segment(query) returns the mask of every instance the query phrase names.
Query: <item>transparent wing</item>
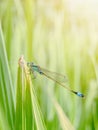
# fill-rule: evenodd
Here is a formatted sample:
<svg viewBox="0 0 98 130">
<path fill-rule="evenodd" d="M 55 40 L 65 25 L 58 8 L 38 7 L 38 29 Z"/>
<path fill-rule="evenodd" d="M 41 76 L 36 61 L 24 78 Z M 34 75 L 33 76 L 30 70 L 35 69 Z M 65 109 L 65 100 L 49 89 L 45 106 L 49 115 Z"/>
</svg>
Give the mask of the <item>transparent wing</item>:
<svg viewBox="0 0 98 130">
<path fill-rule="evenodd" d="M 48 70 L 40 67 L 41 71 L 47 75 L 48 76 L 55 80 L 56 80 L 61 83 L 68 83 L 68 79 L 67 76 L 54 72 Z"/>
<path fill-rule="evenodd" d="M 84 94 L 83 94 L 79 92 L 77 92 L 73 90 L 68 87 L 65 87 L 67 86 L 61 83 L 63 82 L 64 83 L 68 82 L 68 81 L 67 77 L 61 74 L 55 72 L 51 72 L 51 71 L 45 69 L 38 66 L 36 66 L 37 68 L 37 72 L 40 74 L 44 75 L 48 78 L 50 78 L 50 79 L 55 81 L 57 83 L 65 88 L 69 91 L 75 94 L 80 97 L 84 98 L 85 97 Z M 33 74 L 34 77 L 34 69 L 33 71 L 32 67 L 28 67 L 30 68 L 30 73 Z"/>
</svg>

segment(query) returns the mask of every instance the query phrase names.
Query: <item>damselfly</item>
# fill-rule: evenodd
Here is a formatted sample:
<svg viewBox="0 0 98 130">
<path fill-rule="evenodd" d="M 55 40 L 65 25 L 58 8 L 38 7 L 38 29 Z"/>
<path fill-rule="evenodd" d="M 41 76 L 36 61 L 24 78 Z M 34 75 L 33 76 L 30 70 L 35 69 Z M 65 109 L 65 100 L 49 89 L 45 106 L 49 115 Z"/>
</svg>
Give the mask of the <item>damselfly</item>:
<svg viewBox="0 0 98 130">
<path fill-rule="evenodd" d="M 37 65 L 36 65 L 32 62 L 27 62 L 27 65 L 31 74 L 34 74 L 34 72 L 38 72 L 40 74 L 45 76 L 50 79 L 54 81 L 58 84 L 62 86 L 68 90 L 69 91 L 77 95 L 78 96 L 83 98 L 84 96 L 85 95 L 80 92 L 75 91 L 68 87 L 65 87 L 67 86 L 62 83 L 63 82 L 65 81 L 66 83 L 65 79 L 66 81 L 66 76 L 64 76 L 61 74 L 54 72 L 52 72 L 48 70 L 44 69 Z"/>
</svg>

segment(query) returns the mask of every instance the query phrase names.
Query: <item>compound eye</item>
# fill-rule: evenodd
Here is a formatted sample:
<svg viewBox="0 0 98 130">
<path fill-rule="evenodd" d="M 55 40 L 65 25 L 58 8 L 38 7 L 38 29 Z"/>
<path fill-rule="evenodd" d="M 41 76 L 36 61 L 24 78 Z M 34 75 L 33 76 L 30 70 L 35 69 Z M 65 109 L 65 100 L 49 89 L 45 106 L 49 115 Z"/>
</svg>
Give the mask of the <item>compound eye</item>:
<svg viewBox="0 0 98 130">
<path fill-rule="evenodd" d="M 43 72 L 41 71 L 38 73 L 43 74 Z"/>
</svg>

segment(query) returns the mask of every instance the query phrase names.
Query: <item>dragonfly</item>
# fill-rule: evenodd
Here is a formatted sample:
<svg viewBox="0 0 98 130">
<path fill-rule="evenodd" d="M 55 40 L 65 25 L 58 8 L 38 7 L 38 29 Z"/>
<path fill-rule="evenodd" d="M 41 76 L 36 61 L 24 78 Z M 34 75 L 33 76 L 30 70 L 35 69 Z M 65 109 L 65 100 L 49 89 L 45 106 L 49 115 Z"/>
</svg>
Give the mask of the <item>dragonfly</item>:
<svg viewBox="0 0 98 130">
<path fill-rule="evenodd" d="M 64 80 L 66 83 L 66 76 L 63 75 L 55 72 L 50 71 L 46 69 L 42 68 L 41 67 L 37 65 L 32 62 L 27 62 L 27 65 L 29 69 L 30 74 L 33 74 L 33 76 L 35 72 L 39 73 L 39 74 L 44 76 L 52 80 L 61 86 L 65 88 L 72 93 L 82 98 L 86 97 L 84 96 L 85 95 L 80 92 L 76 91 L 75 91 L 68 87 L 64 84 L 63 85 Z"/>
</svg>

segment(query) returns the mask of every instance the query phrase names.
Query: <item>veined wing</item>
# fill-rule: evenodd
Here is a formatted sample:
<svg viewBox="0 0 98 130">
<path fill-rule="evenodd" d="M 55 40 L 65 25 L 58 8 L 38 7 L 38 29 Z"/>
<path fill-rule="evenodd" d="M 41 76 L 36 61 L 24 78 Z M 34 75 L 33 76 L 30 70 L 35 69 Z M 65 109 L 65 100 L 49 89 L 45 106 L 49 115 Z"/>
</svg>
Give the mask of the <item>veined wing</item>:
<svg viewBox="0 0 98 130">
<path fill-rule="evenodd" d="M 61 83 L 68 83 L 68 79 L 67 76 L 60 74 L 59 73 L 50 71 L 46 69 L 40 67 L 41 71 L 47 75 L 48 76 L 55 80 L 56 80 Z"/>
</svg>

